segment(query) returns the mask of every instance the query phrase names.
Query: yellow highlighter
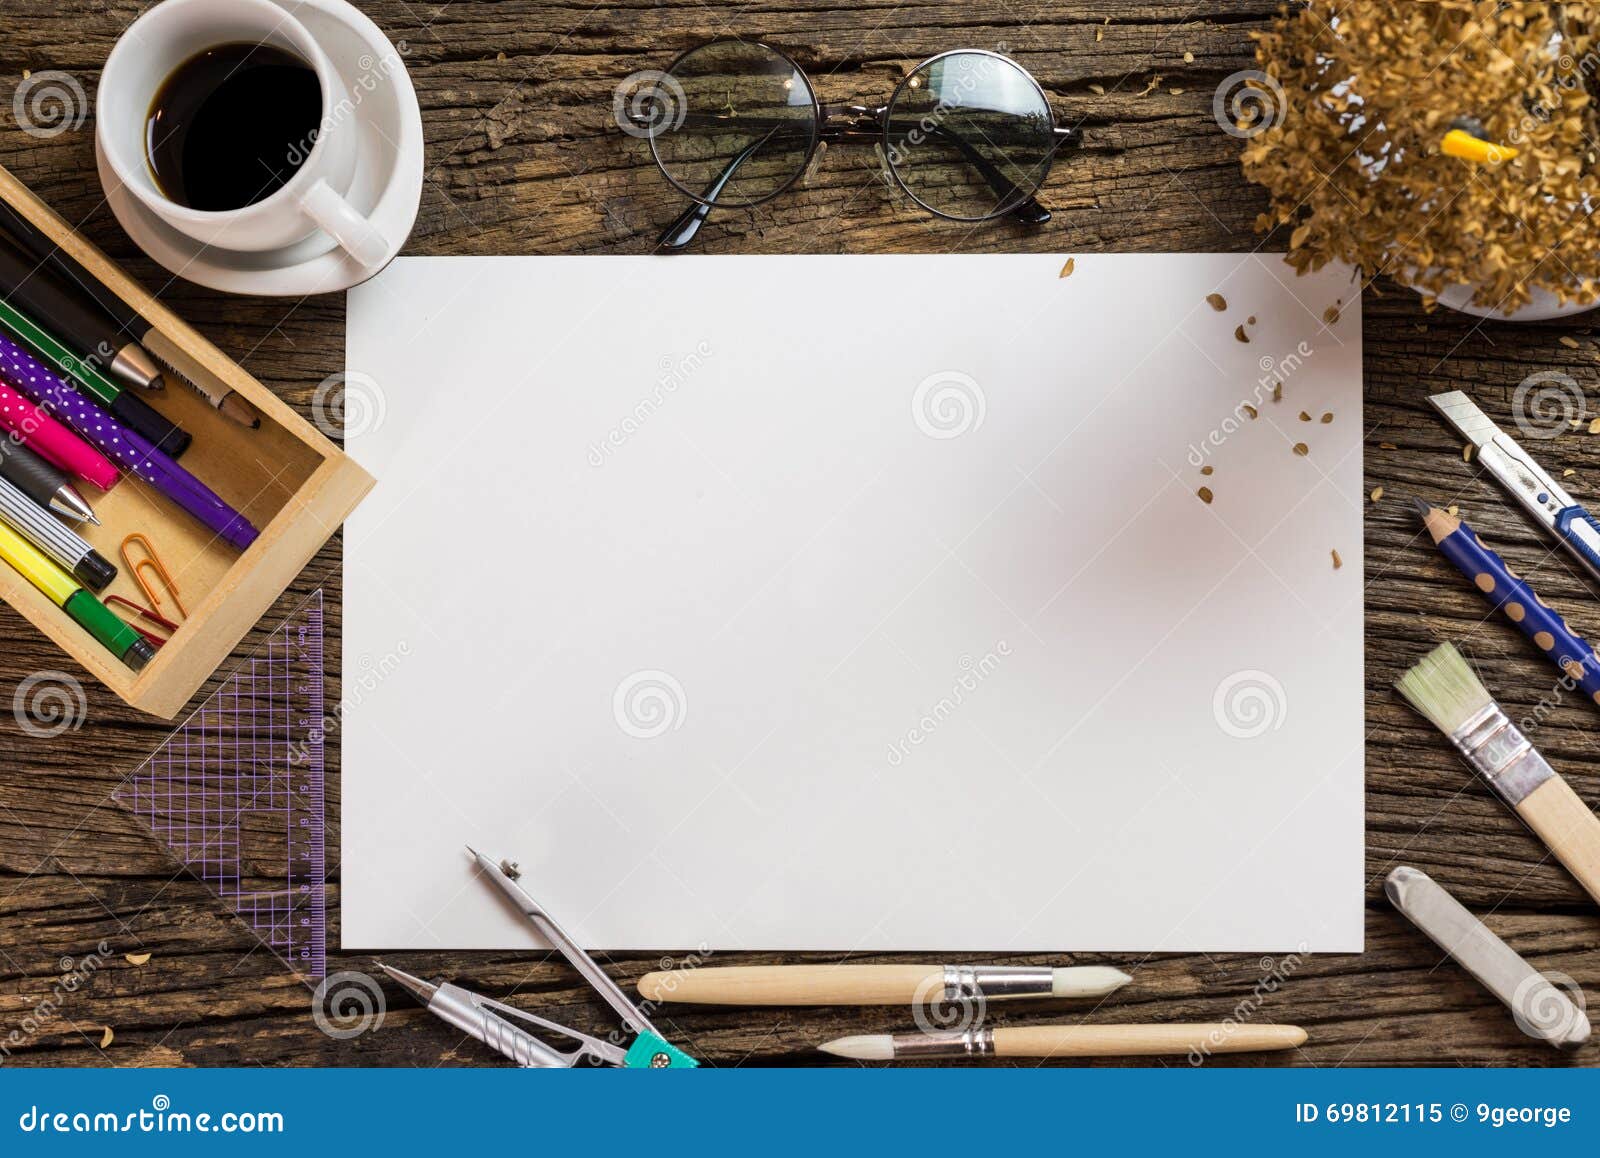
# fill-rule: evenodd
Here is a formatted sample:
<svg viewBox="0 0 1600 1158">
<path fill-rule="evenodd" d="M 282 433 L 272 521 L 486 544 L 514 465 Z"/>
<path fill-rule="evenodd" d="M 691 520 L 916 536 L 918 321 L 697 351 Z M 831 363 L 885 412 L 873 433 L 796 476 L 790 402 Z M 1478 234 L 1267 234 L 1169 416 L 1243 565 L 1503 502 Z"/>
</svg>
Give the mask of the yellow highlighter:
<svg viewBox="0 0 1600 1158">
<path fill-rule="evenodd" d="M 111 611 L 75 579 L 7 525 L 0 521 L 0 557 L 129 667 L 140 671 L 155 655 L 154 647 L 136 631 Z"/>
</svg>

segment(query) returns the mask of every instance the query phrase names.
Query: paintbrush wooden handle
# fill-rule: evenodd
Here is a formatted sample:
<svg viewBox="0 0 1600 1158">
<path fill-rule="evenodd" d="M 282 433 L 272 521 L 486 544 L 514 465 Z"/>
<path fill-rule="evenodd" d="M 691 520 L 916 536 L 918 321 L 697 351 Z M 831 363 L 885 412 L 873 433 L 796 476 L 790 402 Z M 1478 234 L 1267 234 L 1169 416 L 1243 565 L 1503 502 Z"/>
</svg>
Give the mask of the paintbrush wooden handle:
<svg viewBox="0 0 1600 1158">
<path fill-rule="evenodd" d="M 1600 903 L 1600 819 L 1558 774 L 1539 785 L 1516 805 L 1516 812 L 1596 901 Z"/>
<path fill-rule="evenodd" d="M 648 1000 L 750 1006 L 785 1005 L 857 1005 L 910 1004 L 914 999 L 937 1000 L 943 993 L 943 966 L 930 964 L 704 967 L 679 971 L 650 973 L 638 980 L 638 992 Z"/>
<path fill-rule="evenodd" d="M 1196 1024 L 1110 1024 L 997 1028 L 993 1032 L 996 1057 L 1063 1057 L 1154 1056 L 1225 1053 L 1288 1049 L 1299 1046 L 1307 1039 L 1304 1029 L 1289 1025 Z"/>
</svg>

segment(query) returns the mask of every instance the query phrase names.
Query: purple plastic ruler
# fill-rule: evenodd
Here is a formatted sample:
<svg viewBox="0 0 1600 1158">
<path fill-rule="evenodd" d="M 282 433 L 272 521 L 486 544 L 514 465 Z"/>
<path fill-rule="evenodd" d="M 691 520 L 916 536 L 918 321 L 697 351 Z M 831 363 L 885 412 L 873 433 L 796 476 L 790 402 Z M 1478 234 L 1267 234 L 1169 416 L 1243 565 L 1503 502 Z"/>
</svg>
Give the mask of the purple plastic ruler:
<svg viewBox="0 0 1600 1158">
<path fill-rule="evenodd" d="M 253 929 L 257 936 L 296 973 L 314 982 L 324 977 L 326 961 L 326 853 L 324 819 L 324 676 L 322 592 L 318 590 L 293 612 L 115 793 L 116 798 Z"/>
</svg>

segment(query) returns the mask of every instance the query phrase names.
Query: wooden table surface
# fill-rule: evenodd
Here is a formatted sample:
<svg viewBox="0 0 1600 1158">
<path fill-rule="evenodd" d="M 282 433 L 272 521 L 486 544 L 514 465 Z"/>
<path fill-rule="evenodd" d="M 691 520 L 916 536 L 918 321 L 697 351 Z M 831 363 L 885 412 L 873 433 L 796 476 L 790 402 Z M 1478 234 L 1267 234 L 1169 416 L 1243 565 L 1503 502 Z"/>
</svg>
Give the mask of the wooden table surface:
<svg viewBox="0 0 1600 1158">
<path fill-rule="evenodd" d="M 377 0 L 360 4 L 403 48 L 421 100 L 427 145 L 425 192 L 408 254 L 643 253 L 680 206 L 639 142 L 616 130 L 611 97 L 619 80 L 715 35 L 761 36 L 793 52 L 829 100 L 884 95 L 911 64 L 949 47 L 1003 47 L 1038 77 L 1063 121 L 1083 123 L 1087 147 L 1054 171 L 1045 193 L 1056 219 L 1035 233 L 1009 223 L 973 227 L 933 221 L 889 196 L 859 149 L 831 153 L 809 187 L 756 210 L 717 214 L 700 243 L 705 252 L 1249 251 L 1284 247 L 1251 231 L 1265 200 L 1238 172 L 1239 141 L 1217 130 L 1210 102 L 1223 77 L 1253 64 L 1248 32 L 1263 27 L 1278 0 L 1220 4 L 857 0 L 847 5 L 617 2 Z M 1360 955 L 1262 959 L 1261 955 L 1114 955 L 1136 981 L 1094 1013 L 1103 1021 L 1248 1019 L 1302 1024 L 1311 1040 L 1295 1053 L 1208 1064 L 1597 1064 L 1600 1045 L 1566 1059 L 1522 1036 L 1499 1006 L 1388 907 L 1380 883 L 1396 863 L 1428 871 L 1540 968 L 1559 971 L 1600 995 L 1600 915 L 1568 876 L 1389 689 L 1393 677 L 1439 639 L 1464 640 L 1492 687 L 1528 711 L 1556 682 L 1540 657 L 1422 544 L 1399 503 L 1387 498 L 1366 508 L 1367 951 Z M 87 716 L 79 730 L 52 741 L 33 738 L 0 712 L 0 1065 L 484 1065 L 496 1060 L 389 988 L 384 1022 L 351 1040 L 333 1040 L 314 1024 L 311 993 L 109 799 L 112 788 L 166 737 L 168 725 L 133 711 L 86 678 Z M 1426 409 L 1426 393 L 1465 386 L 1504 418 L 1515 386 L 1534 371 L 1561 370 L 1592 389 L 1600 356 L 1588 317 L 1560 325 L 1515 327 L 1422 310 L 1414 294 L 1382 282 L 1365 292 L 1366 487 L 1451 501 L 1590 638 L 1600 635 L 1600 604 L 1570 566 L 1461 455 L 1459 442 Z M 128 0 L 5 0 L 0 24 L 0 161 L 287 401 L 307 414 L 314 386 L 343 365 L 343 298 L 276 300 L 225 297 L 174 279 L 138 253 L 109 213 L 94 174 L 92 112 L 78 128 L 41 138 L 14 127 L 8 99 L 28 71 L 66 71 L 93 97 L 99 67 L 122 28 L 149 5 Z M 659 1021 L 676 1041 L 715 1066 L 827 1062 L 810 1047 L 835 1035 L 894 1027 L 904 1016 L 875 1009 L 736 1010 L 668 1006 Z M 564 964 L 526 954 L 399 954 L 394 962 L 421 974 L 444 973 L 579 1027 L 608 1032 L 615 1020 Z M 1600 805 L 1594 707 L 1569 694 L 1551 707 L 1534 738 L 1588 802 Z M 74 666 L 7 608 L 0 608 L 0 702 L 30 673 Z M 1600 439 L 1580 431 L 1540 445 L 1539 455 L 1582 500 L 1600 500 Z M 270 626 L 311 590 L 328 592 L 330 676 L 337 677 L 341 545 L 336 536 L 263 622 Z M 1036 1023 L 1082 1013 L 1035 1003 L 990 1010 L 991 1023 Z M 54 983 L 104 942 L 110 951 L 86 985 L 64 993 Z M 657 954 L 632 954 L 609 962 L 625 983 L 657 965 Z M 338 837 L 337 744 L 330 745 L 329 833 Z M 333 954 L 328 969 L 373 972 L 371 958 Z"/>
</svg>

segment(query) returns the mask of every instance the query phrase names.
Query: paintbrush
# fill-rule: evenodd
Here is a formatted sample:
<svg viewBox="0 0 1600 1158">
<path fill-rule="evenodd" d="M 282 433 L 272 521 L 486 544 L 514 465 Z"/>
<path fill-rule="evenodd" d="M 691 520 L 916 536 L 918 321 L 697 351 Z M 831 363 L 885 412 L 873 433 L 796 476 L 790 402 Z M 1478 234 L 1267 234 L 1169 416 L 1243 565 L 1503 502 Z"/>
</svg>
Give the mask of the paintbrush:
<svg viewBox="0 0 1600 1158">
<path fill-rule="evenodd" d="M 1464 759 L 1517 814 L 1594 899 L 1600 903 L 1600 820 L 1546 761 L 1497 704 L 1453 645 L 1445 642 L 1408 670 L 1395 685 L 1410 704 L 1453 742 Z"/>
<path fill-rule="evenodd" d="M 1116 968 L 1097 966 L 1058 968 L 915 964 L 864 964 L 719 967 L 700 967 L 645 974 L 637 983 L 639 993 L 652 1001 L 752 1006 L 893 1005 L 978 999 L 989 1000 L 1024 997 L 1075 998 L 1104 996 L 1132 980 Z"/>
<path fill-rule="evenodd" d="M 1244 1025 L 1235 1023 L 1187 1024 L 1154 1024 L 1053 1025 L 902 1034 L 859 1035 L 836 1039 L 818 1046 L 822 1051 L 846 1058 L 875 1061 L 958 1056 L 1026 1057 L 1030 1058 L 1200 1055 L 1287 1049 L 1301 1046 L 1308 1036 L 1300 1027 L 1288 1025 Z"/>
</svg>

